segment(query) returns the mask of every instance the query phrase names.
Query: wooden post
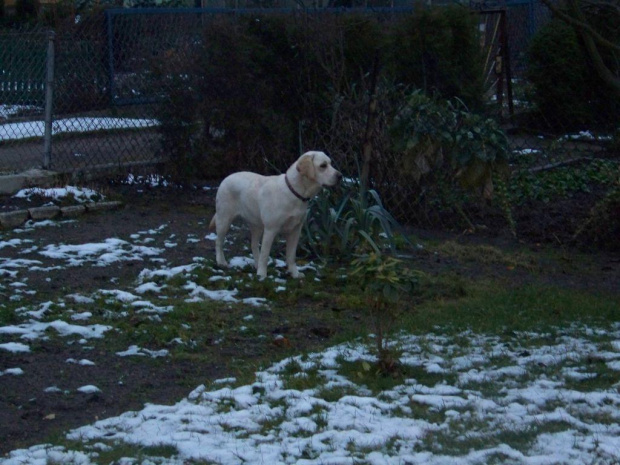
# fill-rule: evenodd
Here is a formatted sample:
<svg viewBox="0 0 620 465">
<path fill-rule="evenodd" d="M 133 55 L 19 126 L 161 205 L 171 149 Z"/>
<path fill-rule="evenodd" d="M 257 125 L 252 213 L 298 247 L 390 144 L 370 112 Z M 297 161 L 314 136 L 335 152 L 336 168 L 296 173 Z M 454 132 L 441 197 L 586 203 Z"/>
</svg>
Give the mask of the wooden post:
<svg viewBox="0 0 620 465">
<path fill-rule="evenodd" d="M 377 85 L 379 70 L 379 52 L 375 51 L 371 81 L 371 86 L 369 90 L 369 102 L 366 127 L 364 136 L 364 140 L 362 150 L 362 166 L 360 175 L 361 195 L 364 202 L 366 198 L 366 193 L 369 187 L 370 167 L 373 149 L 372 140 L 372 136 L 377 110 Z"/>
<path fill-rule="evenodd" d="M 55 35 L 54 31 L 49 31 L 48 38 L 47 54 L 46 73 L 45 100 L 45 121 L 44 144 L 44 150 L 43 169 L 49 169 L 51 164 L 52 150 L 52 133 L 53 111 L 53 95 L 54 73 L 55 51 Z"/>
</svg>

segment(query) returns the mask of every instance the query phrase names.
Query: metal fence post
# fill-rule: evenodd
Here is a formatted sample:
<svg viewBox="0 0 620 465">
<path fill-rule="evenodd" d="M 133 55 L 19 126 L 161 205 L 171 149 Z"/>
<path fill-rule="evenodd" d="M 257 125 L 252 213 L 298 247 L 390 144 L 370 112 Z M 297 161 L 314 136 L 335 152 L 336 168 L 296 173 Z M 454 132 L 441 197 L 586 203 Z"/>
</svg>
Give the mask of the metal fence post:
<svg viewBox="0 0 620 465">
<path fill-rule="evenodd" d="M 45 101 L 44 150 L 43 168 L 47 169 L 51 166 L 52 148 L 53 96 L 54 73 L 55 53 L 55 31 L 49 31 L 48 38 L 46 72 Z"/>
</svg>

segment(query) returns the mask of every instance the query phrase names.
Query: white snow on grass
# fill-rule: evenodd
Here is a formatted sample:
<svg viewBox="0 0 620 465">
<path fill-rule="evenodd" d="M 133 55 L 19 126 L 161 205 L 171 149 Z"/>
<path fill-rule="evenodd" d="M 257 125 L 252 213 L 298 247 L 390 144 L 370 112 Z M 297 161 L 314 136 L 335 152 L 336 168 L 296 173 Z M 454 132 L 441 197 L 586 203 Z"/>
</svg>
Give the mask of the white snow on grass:
<svg viewBox="0 0 620 465">
<path fill-rule="evenodd" d="M 6 343 L 0 343 L 0 350 L 4 350 L 10 352 L 17 353 L 21 353 L 30 352 L 30 347 L 27 345 L 22 343 L 14 342 L 10 342 Z"/>
<path fill-rule="evenodd" d="M 104 197 L 97 192 L 91 189 L 80 187 L 80 188 L 73 186 L 64 186 L 66 187 L 50 188 L 40 188 L 38 187 L 23 189 L 14 194 L 13 197 L 25 199 L 30 201 L 33 196 L 39 196 L 53 200 L 61 200 L 71 196 L 77 203 L 84 203 L 104 199 Z"/>
<path fill-rule="evenodd" d="M 161 176 L 162 175 L 153 174 L 142 176 L 136 176 L 132 174 L 127 175 L 129 176 L 121 183 L 128 185 L 144 185 L 152 188 L 157 187 L 167 187 L 171 185 L 167 177 Z"/>
<path fill-rule="evenodd" d="M 16 238 L 15 238 L 5 241 L 1 241 L 0 239 L 0 249 L 2 249 L 6 247 L 11 247 L 13 248 L 20 245 L 25 242 L 23 240 Z"/>
<path fill-rule="evenodd" d="M 78 360 L 71 358 L 70 358 L 66 360 L 66 363 L 71 364 L 75 364 L 83 366 L 95 366 L 96 364 L 88 359 L 84 359 Z"/>
<path fill-rule="evenodd" d="M 537 154 L 541 153 L 541 151 L 537 149 L 532 149 L 526 148 L 528 149 L 515 150 L 514 149 L 513 154 L 518 155 L 528 155 Z"/>
<path fill-rule="evenodd" d="M 579 131 L 579 133 L 573 134 L 564 135 L 558 139 L 559 141 L 574 140 L 597 141 L 609 141 L 613 139 L 613 136 L 609 135 L 596 135 L 589 131 Z"/>
<path fill-rule="evenodd" d="M 98 393 L 102 391 L 97 387 L 93 385 L 86 385 L 77 389 L 77 391 L 85 394 L 89 394 Z"/>
<path fill-rule="evenodd" d="M 169 351 L 164 349 L 158 351 L 148 350 L 150 349 L 141 348 L 136 345 L 132 345 L 125 351 L 118 352 L 115 354 L 121 357 L 136 356 L 145 356 L 153 358 L 164 357 L 169 355 Z"/>
<path fill-rule="evenodd" d="M 21 340 L 33 341 L 39 339 L 47 339 L 48 337 L 46 333 L 51 329 L 55 330 L 58 335 L 62 337 L 75 336 L 86 339 L 98 338 L 102 338 L 106 332 L 113 328 L 110 326 L 97 324 L 86 326 L 71 324 L 61 320 L 57 320 L 50 322 L 33 321 L 14 325 L 0 326 L 0 335 L 18 336 Z M 16 351 L 20 350 L 18 345 Z M 3 343 L 0 348 L 4 345 Z"/>
<path fill-rule="evenodd" d="M 66 439 L 83 443 L 87 452 L 83 463 L 97 463 L 95 443 L 113 446 L 126 442 L 140 448 L 172 446 L 179 454 L 156 463 L 180 464 L 195 461 L 223 464 L 351 464 L 360 462 L 374 464 L 459 464 L 468 465 L 492 463 L 539 464 L 616 463 L 620 458 L 620 394 L 617 386 L 593 391 L 575 389 L 559 368 L 585 362 L 592 353 L 604 351 L 609 358 L 620 359 L 620 352 L 602 350 L 608 343 L 588 340 L 589 327 L 572 327 L 554 342 L 539 346 L 528 343 L 534 340 L 549 340 L 545 334 L 517 334 L 508 344 L 504 338 L 467 332 L 451 336 L 433 334 L 421 336 L 402 335 L 396 343 L 412 375 L 375 396 L 365 385 L 370 373 L 362 375 L 345 367 L 354 363 L 372 363 L 374 359 L 366 346 L 354 343 L 344 344 L 317 353 L 289 358 L 255 374 L 254 383 L 236 386 L 234 377 L 213 382 L 211 388 L 200 386 L 175 405 L 147 405 L 144 409 L 100 421 L 69 432 Z M 4 464 L 11 465 L 54 456 L 66 462 L 78 452 L 47 445 L 12 452 Z M 607 339 L 620 339 L 620 324 L 606 332 Z M 435 375 L 433 367 L 442 367 L 446 377 Z M 296 383 L 307 387 L 293 388 Z"/>
<path fill-rule="evenodd" d="M 158 248 L 135 245 L 127 241 L 116 238 L 109 238 L 99 243 L 80 244 L 76 245 L 50 244 L 38 252 L 39 254 L 49 258 L 66 261 L 67 266 L 82 266 L 87 263 L 91 263 L 95 266 L 108 266 L 109 264 L 121 261 L 142 260 L 146 258 L 158 256 L 162 253 L 162 249 Z"/>
<path fill-rule="evenodd" d="M 182 274 L 183 275 L 189 275 L 191 271 L 192 271 L 200 265 L 196 264 L 184 265 L 178 266 L 171 268 L 163 268 L 154 270 L 148 269 L 143 269 L 140 273 L 138 277 L 139 282 L 144 283 L 147 281 L 158 278 L 163 279 L 168 279 L 175 276 Z"/>
<path fill-rule="evenodd" d="M 5 371 L 0 370 L 0 376 L 9 375 L 20 376 L 24 374 L 24 373 L 23 369 L 19 368 L 11 368 L 4 370 Z"/>
</svg>

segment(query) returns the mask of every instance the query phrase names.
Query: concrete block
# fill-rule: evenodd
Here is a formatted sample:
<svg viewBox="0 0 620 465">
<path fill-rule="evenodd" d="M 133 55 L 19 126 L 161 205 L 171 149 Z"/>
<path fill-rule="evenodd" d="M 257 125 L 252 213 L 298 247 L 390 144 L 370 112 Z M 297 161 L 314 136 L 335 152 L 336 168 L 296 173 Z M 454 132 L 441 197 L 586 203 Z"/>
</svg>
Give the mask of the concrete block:
<svg viewBox="0 0 620 465">
<path fill-rule="evenodd" d="M 14 194 L 20 190 L 25 186 L 26 180 L 25 176 L 18 174 L 11 175 L 6 175 L 0 176 L 0 195 L 10 195 Z"/>
<path fill-rule="evenodd" d="M 30 187 L 52 187 L 58 183 L 59 177 L 58 173 L 51 171 L 39 169 L 32 169 L 24 172 L 22 174 L 26 179 L 26 184 Z"/>
<path fill-rule="evenodd" d="M 5 228 L 14 228 L 20 226 L 24 223 L 29 219 L 29 212 L 26 210 L 18 210 L 10 212 L 0 213 L 0 225 Z"/>
<path fill-rule="evenodd" d="M 98 211 L 111 210 L 122 207 L 122 202 L 118 201 L 106 201 L 104 202 L 89 203 L 85 205 L 88 212 L 93 211 L 91 212 Z"/>
<path fill-rule="evenodd" d="M 71 218 L 79 216 L 86 212 L 86 207 L 83 205 L 74 205 L 70 206 L 60 207 L 61 216 L 65 218 Z"/>
<path fill-rule="evenodd" d="M 45 206 L 41 207 L 35 207 L 28 210 L 31 219 L 36 221 L 43 220 L 52 219 L 60 214 L 60 207 L 56 206 Z"/>
<path fill-rule="evenodd" d="M 11 195 L 22 189 L 35 186 L 38 187 L 50 187 L 58 182 L 58 173 L 39 169 L 33 169 L 23 172 L 23 173 L 0 176 L 0 194 L 6 194 Z"/>
</svg>

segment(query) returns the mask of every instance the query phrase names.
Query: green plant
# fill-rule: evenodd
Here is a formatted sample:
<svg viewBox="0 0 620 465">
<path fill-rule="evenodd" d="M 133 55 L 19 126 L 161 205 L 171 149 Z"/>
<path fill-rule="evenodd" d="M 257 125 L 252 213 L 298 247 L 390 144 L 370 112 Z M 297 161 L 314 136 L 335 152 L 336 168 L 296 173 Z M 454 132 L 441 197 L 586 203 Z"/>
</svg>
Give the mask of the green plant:
<svg viewBox="0 0 620 465">
<path fill-rule="evenodd" d="M 508 189 L 506 181 L 502 177 L 498 177 L 495 181 L 496 190 L 499 206 L 509 226 L 512 236 L 516 238 L 517 232 L 517 226 L 512 211 L 512 206 L 508 193 Z"/>
<path fill-rule="evenodd" d="M 560 198 L 568 198 L 579 192 L 590 192 L 596 185 L 608 189 L 613 187 L 617 181 L 618 164 L 612 160 L 599 159 L 567 166 L 560 166 L 551 170 L 535 171 L 524 169 L 520 170 L 512 176 L 510 184 L 507 188 L 506 194 L 511 204 L 519 206 L 531 201 L 540 201 L 548 203 Z"/>
<path fill-rule="evenodd" d="M 388 346 L 387 335 L 392 325 L 398 316 L 399 304 L 403 296 L 410 293 L 417 284 L 420 273 L 405 267 L 403 262 L 396 258 L 378 253 L 371 253 L 357 258 L 352 263 L 351 277 L 356 279 L 367 300 L 369 313 L 374 325 L 379 372 L 383 374 L 396 374 L 398 369 L 398 361 Z"/>
<path fill-rule="evenodd" d="M 338 203 L 334 203 L 334 193 L 326 192 L 313 199 L 304 229 L 305 246 L 315 255 L 324 258 L 336 258 L 345 259 L 355 254 L 369 249 L 378 253 L 386 248 L 395 250 L 395 230 L 399 225 L 389 212 L 385 209 L 377 192 L 369 189 L 364 195 L 359 185 L 355 184 L 342 197 Z"/>
<path fill-rule="evenodd" d="M 482 189 L 484 196 L 490 198 L 493 193 L 493 173 L 501 169 L 506 163 L 508 155 L 508 141 L 504 133 L 496 121 L 470 112 L 461 100 L 443 101 L 429 96 L 417 90 L 410 94 L 394 119 L 390 129 L 394 147 L 402 156 L 402 167 L 418 182 L 423 175 L 448 165 L 463 187 Z"/>
<path fill-rule="evenodd" d="M 604 197 L 593 207 L 589 216 L 575 233 L 573 239 L 576 242 L 583 245 L 588 244 L 589 246 L 593 245 L 610 250 L 620 250 L 620 172 L 615 183 Z"/>
</svg>

